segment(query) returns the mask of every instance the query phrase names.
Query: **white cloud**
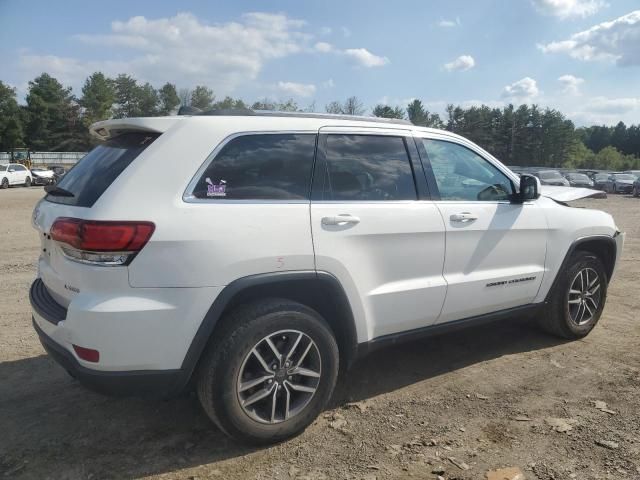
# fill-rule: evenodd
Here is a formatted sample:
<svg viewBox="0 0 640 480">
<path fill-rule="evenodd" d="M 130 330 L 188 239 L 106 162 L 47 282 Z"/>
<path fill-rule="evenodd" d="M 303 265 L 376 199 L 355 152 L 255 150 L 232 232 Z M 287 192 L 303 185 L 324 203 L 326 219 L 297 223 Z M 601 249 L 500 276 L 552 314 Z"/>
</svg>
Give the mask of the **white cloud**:
<svg viewBox="0 0 640 480">
<path fill-rule="evenodd" d="M 25 74 L 34 75 L 46 70 L 77 87 L 87 75 L 96 70 L 100 70 L 107 74 L 130 73 L 140 80 L 158 84 L 170 81 L 179 84 L 206 84 L 214 87 L 218 95 L 229 93 L 241 84 L 255 79 L 268 61 L 307 51 L 311 36 L 302 31 L 305 21 L 290 18 L 283 14 L 253 12 L 242 15 L 240 21 L 217 24 L 206 24 L 191 13 L 180 13 L 170 18 L 148 19 L 142 16 L 133 17 L 125 21 L 116 21 L 111 23 L 111 33 L 98 35 L 88 34 L 73 36 L 77 41 L 99 47 L 103 51 L 110 51 L 106 47 L 126 47 L 115 50 L 118 60 L 96 61 L 85 61 L 48 55 L 22 54 L 20 62 Z"/>
<path fill-rule="evenodd" d="M 330 27 L 323 27 L 320 29 L 320 33 L 323 35 L 329 35 L 332 33 L 333 29 Z"/>
<path fill-rule="evenodd" d="M 576 59 L 584 61 L 606 60 L 615 61 L 621 66 L 640 65 L 640 10 L 636 10 L 612 21 L 604 22 L 594 26 L 587 30 L 572 35 L 569 39 L 537 46 L 545 53 L 564 53 Z"/>
<path fill-rule="evenodd" d="M 305 84 L 292 82 L 288 82 L 278 81 L 276 88 L 283 93 L 290 95 L 301 97 L 308 97 L 313 95 L 316 91 L 316 86 L 313 84 Z"/>
<path fill-rule="evenodd" d="M 640 98 L 632 98 L 634 97 L 622 98 L 594 97 L 584 104 L 584 111 L 608 114 L 615 114 L 617 115 L 627 113 L 633 110 L 640 108 Z"/>
<path fill-rule="evenodd" d="M 475 61 L 473 57 L 469 55 L 462 55 L 457 58 L 451 62 L 445 64 L 444 69 L 448 71 L 465 71 L 470 69 L 475 66 Z"/>
<path fill-rule="evenodd" d="M 635 122 L 640 112 L 640 98 L 629 97 L 615 98 L 611 98 L 603 96 L 598 96 L 582 101 L 572 109 L 565 108 L 564 110 L 570 118 L 574 119 L 578 124 L 585 125 L 591 125 L 595 124 L 614 125 L 621 121 L 629 124 Z"/>
<path fill-rule="evenodd" d="M 403 97 L 405 98 L 397 97 L 392 97 L 385 95 L 377 100 L 375 104 L 379 104 L 393 106 L 399 106 L 404 109 L 408 104 L 414 101 L 417 97 Z"/>
<path fill-rule="evenodd" d="M 342 51 L 343 54 L 350 58 L 359 66 L 370 68 L 383 66 L 389 63 L 389 59 L 385 57 L 378 56 L 370 52 L 364 48 L 354 48 L 348 49 Z"/>
<path fill-rule="evenodd" d="M 333 50 L 333 46 L 329 43 L 325 42 L 318 42 L 314 45 L 314 49 L 319 52 L 326 53 L 330 52 Z"/>
<path fill-rule="evenodd" d="M 331 88 L 335 87 L 335 83 L 333 79 L 331 78 L 329 78 L 329 79 L 323 82 L 322 83 L 322 87 L 325 88 Z"/>
<path fill-rule="evenodd" d="M 438 27 L 449 28 L 456 27 L 461 25 L 460 18 L 458 17 L 457 16 L 455 20 L 445 19 L 441 19 L 438 23 Z"/>
<path fill-rule="evenodd" d="M 376 55 L 364 48 L 351 48 L 342 50 L 335 47 L 331 44 L 327 42 L 318 42 L 312 47 L 316 52 L 325 53 L 332 53 L 348 57 L 356 66 L 367 67 L 367 68 L 384 66 L 389 63 L 389 59 L 386 57 Z"/>
<path fill-rule="evenodd" d="M 584 79 L 579 77 L 574 76 L 569 74 L 566 74 L 559 77 L 558 80 L 561 84 L 563 93 L 571 95 L 576 95 L 580 94 L 579 87 L 580 89 L 580 85 L 584 83 Z"/>
<path fill-rule="evenodd" d="M 509 85 L 505 86 L 501 96 L 503 97 L 519 103 L 526 103 L 532 101 L 539 93 L 536 81 L 529 77 L 525 77 Z"/>
<path fill-rule="evenodd" d="M 532 4 L 543 14 L 555 16 L 563 19 L 571 17 L 586 17 L 594 14 L 607 5 L 604 1 L 600 0 L 532 0 Z"/>
</svg>

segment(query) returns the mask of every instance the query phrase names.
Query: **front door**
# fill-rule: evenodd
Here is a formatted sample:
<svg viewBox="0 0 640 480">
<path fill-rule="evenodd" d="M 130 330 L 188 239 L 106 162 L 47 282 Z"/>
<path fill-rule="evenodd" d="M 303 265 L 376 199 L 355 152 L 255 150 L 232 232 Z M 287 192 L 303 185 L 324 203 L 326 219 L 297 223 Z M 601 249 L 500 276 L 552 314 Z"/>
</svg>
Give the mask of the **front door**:
<svg viewBox="0 0 640 480">
<path fill-rule="evenodd" d="M 446 293 L 446 285 L 442 274 L 445 244 L 443 220 L 436 205 L 418 191 L 416 181 L 426 184 L 412 137 L 407 130 L 363 129 L 352 131 L 337 128 L 322 128 L 320 132 L 311 206 L 311 221 L 317 270 L 332 272 L 342 284 L 353 306 L 360 342 L 384 335 L 425 326 L 435 322 L 440 313 Z"/>
<path fill-rule="evenodd" d="M 442 215 L 446 230 L 446 256 L 443 274 L 448 286 L 446 298 L 438 323 L 446 322 L 494 312 L 528 304 L 536 297 L 544 272 L 547 238 L 547 224 L 543 210 L 537 206 L 535 201 L 519 204 L 509 202 L 514 190 L 513 181 L 495 165 L 469 146 L 442 139 L 418 139 L 421 153 L 426 156 L 425 167 L 436 185 L 440 198 L 436 203 Z"/>
</svg>

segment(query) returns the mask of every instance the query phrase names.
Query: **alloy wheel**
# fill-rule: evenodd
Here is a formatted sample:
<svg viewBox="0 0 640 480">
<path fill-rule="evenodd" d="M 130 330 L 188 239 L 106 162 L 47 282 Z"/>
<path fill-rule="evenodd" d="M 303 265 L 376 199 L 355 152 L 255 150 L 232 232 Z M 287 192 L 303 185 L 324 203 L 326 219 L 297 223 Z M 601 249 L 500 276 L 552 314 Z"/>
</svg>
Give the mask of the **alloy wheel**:
<svg viewBox="0 0 640 480">
<path fill-rule="evenodd" d="M 571 321 L 575 324 L 579 326 L 586 324 L 592 320 L 598 309 L 601 299 L 601 281 L 599 275 L 594 269 L 587 267 L 579 271 L 575 276 L 571 284 L 568 296 L 568 308 Z"/>
<path fill-rule="evenodd" d="M 281 330 L 265 337 L 252 348 L 243 361 L 236 381 L 238 398 L 242 410 L 251 418 L 262 423 L 273 424 L 284 422 L 299 414 L 309 403 L 315 394 L 321 378 L 321 358 L 317 345 L 308 335 L 296 330 Z"/>
</svg>

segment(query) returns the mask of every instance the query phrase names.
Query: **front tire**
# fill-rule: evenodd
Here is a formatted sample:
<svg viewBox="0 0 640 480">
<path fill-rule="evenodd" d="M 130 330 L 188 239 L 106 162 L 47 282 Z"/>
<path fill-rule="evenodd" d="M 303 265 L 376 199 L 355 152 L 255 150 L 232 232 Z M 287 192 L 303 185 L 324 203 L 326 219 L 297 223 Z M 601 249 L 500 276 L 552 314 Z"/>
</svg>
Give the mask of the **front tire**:
<svg viewBox="0 0 640 480">
<path fill-rule="evenodd" d="M 29 187 L 31 186 L 32 182 L 30 177 L 27 177 L 25 180 L 24 186 L 28 188 Z"/>
<path fill-rule="evenodd" d="M 607 275 L 601 260 L 591 252 L 577 251 L 572 254 L 567 265 L 559 274 L 559 278 L 540 323 L 541 327 L 547 332 L 560 337 L 570 339 L 577 339 L 585 337 L 595 326 L 600 318 L 605 305 L 607 292 Z"/>
<path fill-rule="evenodd" d="M 640 192 L 636 186 L 634 185 L 632 192 L 633 197 L 638 197 L 640 196 Z"/>
<path fill-rule="evenodd" d="M 239 307 L 224 318 L 223 323 L 208 346 L 198 370 L 197 378 L 199 399 L 206 413 L 225 433 L 242 442 L 254 444 L 266 444 L 275 443 L 299 434 L 311 423 L 325 407 L 334 389 L 338 373 L 339 359 L 337 343 L 329 327 L 318 313 L 302 304 L 284 299 L 269 299 Z"/>
</svg>

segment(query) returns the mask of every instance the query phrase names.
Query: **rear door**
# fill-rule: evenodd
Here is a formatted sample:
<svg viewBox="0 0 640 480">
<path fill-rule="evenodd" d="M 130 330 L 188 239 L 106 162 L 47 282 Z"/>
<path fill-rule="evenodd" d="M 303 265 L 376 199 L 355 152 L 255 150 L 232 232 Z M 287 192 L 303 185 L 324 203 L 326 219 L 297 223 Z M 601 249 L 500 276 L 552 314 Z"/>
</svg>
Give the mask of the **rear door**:
<svg viewBox="0 0 640 480">
<path fill-rule="evenodd" d="M 22 184 L 26 181 L 26 168 L 19 164 L 10 165 L 10 169 L 14 170 L 12 174 L 11 173 L 12 178 L 10 182 L 15 185 Z"/>
<path fill-rule="evenodd" d="M 352 303 L 358 326 L 358 340 L 362 342 L 372 338 L 429 325 L 438 318 L 445 297 L 446 285 L 442 275 L 445 243 L 442 217 L 426 191 L 426 183 L 410 130 L 370 128 L 353 129 L 333 127 L 320 130 L 311 206 L 311 221 L 317 270 L 331 272 L 339 279 Z"/>
<path fill-rule="evenodd" d="M 547 222 L 543 211 L 535 202 L 511 203 L 510 198 L 514 191 L 513 180 L 473 147 L 447 138 L 420 138 L 418 145 L 432 189 L 440 198 L 435 202 L 443 217 L 446 229 L 446 258 L 443 273 L 449 287 L 439 323 L 481 315 L 528 304 L 534 300 L 543 278 L 547 243 Z"/>
</svg>

